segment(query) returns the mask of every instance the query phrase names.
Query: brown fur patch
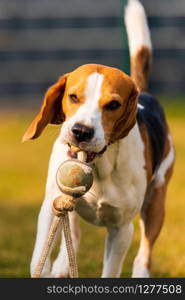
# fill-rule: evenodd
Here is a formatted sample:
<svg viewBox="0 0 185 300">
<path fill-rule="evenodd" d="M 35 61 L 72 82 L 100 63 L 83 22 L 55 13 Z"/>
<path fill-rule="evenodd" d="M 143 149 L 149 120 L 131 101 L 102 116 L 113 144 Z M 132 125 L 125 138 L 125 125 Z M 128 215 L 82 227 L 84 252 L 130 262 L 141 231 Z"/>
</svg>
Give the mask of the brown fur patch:
<svg viewBox="0 0 185 300">
<path fill-rule="evenodd" d="M 137 101 L 138 92 L 132 79 L 127 75 L 119 69 L 101 65 L 90 64 L 82 66 L 73 72 L 77 79 L 82 78 L 82 83 L 80 88 L 78 85 L 78 94 L 81 89 L 83 96 L 85 87 L 84 83 L 89 75 L 94 72 L 98 72 L 98 73 L 103 75 L 104 79 L 102 84 L 101 95 L 99 101 L 99 109 L 102 114 L 102 124 L 105 134 L 105 139 L 107 143 L 111 143 L 117 140 L 126 136 L 130 130 L 134 125 L 136 121 L 136 117 Z M 117 100 L 121 104 L 120 108 L 114 111 L 108 111 L 104 109 L 105 105 L 113 100 Z M 67 86 L 73 84 L 70 80 L 72 77 L 71 75 L 67 82 Z M 67 115 L 69 115 L 65 108 L 66 103 L 64 99 L 64 104 L 63 108 Z M 78 74 L 79 71 L 83 73 L 83 75 Z"/>
<path fill-rule="evenodd" d="M 137 53 L 135 56 L 131 57 L 131 75 L 140 91 L 146 91 L 148 86 L 149 73 L 151 65 L 151 52 L 147 47 L 143 46 Z"/>
<path fill-rule="evenodd" d="M 44 100 L 41 107 L 39 112 L 34 119 L 29 127 L 25 133 L 23 137 L 23 141 L 26 141 L 30 139 L 34 139 L 38 137 L 41 134 L 43 130 L 49 123 L 54 124 L 59 124 L 63 122 L 65 118 L 62 108 L 62 104 L 61 99 L 62 99 L 65 88 L 66 81 L 68 74 L 65 75 L 61 77 L 60 77 L 58 81 L 53 85 L 49 88 L 45 95 Z"/>
<path fill-rule="evenodd" d="M 167 171 L 165 175 L 165 182 L 160 186 L 155 186 L 155 181 L 149 189 L 148 188 L 148 193 L 145 200 L 141 211 L 141 215 L 143 220 L 145 229 L 142 233 L 142 239 L 144 242 L 144 248 L 146 263 L 147 268 L 149 268 L 151 263 L 151 257 L 153 245 L 159 234 L 163 225 L 165 214 L 165 201 L 167 189 L 167 186 L 172 175 L 173 171 L 174 161 Z M 170 143 L 168 138 L 166 138 L 165 148 L 163 160 L 165 159 L 168 154 L 170 150 Z"/>
</svg>

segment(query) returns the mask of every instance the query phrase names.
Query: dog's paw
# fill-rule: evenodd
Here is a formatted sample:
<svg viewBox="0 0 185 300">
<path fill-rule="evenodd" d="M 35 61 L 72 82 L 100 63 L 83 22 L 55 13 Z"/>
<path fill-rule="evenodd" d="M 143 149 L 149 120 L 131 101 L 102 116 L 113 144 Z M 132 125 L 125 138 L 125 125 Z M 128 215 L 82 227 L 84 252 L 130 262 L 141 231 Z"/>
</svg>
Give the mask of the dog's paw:
<svg viewBox="0 0 185 300">
<path fill-rule="evenodd" d="M 43 271 L 41 275 L 41 278 L 70 278 L 70 276 L 69 272 L 63 273 L 65 272 L 58 272 L 54 271 L 56 272 Z"/>
<path fill-rule="evenodd" d="M 54 262 L 52 267 L 51 274 L 53 278 L 70 278 L 69 268 L 68 257 L 58 257 Z"/>
<path fill-rule="evenodd" d="M 134 259 L 132 274 L 132 278 L 148 278 L 150 277 L 150 273 L 148 268 L 147 266 L 148 262 L 146 260 L 144 256 L 138 255 L 137 257 L 136 255 L 135 261 Z"/>
<path fill-rule="evenodd" d="M 147 268 L 143 267 L 137 270 L 133 270 L 132 277 L 133 278 L 149 278 L 150 276 L 150 274 Z"/>
<path fill-rule="evenodd" d="M 142 264 L 138 262 L 135 262 L 133 268 L 132 274 L 132 278 L 149 278 L 150 276 L 150 274 L 148 268 Z"/>
<path fill-rule="evenodd" d="M 52 271 L 51 276 L 51 278 L 70 278 L 70 276 L 69 272 L 67 273 L 61 272 L 57 272 L 53 273 Z"/>
</svg>

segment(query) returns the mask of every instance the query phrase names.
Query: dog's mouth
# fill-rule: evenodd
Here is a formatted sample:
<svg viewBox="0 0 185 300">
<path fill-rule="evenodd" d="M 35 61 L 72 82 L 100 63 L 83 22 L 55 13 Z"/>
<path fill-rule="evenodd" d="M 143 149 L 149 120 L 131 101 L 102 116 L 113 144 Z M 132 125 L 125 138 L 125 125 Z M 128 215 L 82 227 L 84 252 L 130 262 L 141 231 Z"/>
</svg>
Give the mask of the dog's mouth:
<svg viewBox="0 0 185 300">
<path fill-rule="evenodd" d="M 68 155 L 70 158 L 77 159 L 77 154 L 80 150 L 85 152 L 87 156 L 86 161 L 88 163 L 93 162 L 93 160 L 97 157 L 101 155 L 106 151 L 107 147 L 108 146 L 104 146 L 101 151 L 97 152 L 93 152 L 87 151 L 78 147 L 78 148 L 75 146 L 68 144 L 69 148 L 68 153 Z"/>
</svg>

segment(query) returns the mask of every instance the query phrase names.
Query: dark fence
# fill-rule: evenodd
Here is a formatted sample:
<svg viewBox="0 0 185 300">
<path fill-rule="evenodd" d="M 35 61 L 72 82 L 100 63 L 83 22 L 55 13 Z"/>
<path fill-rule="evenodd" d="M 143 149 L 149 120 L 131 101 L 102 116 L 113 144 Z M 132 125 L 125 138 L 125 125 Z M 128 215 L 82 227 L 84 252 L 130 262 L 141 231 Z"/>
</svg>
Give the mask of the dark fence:
<svg viewBox="0 0 185 300">
<path fill-rule="evenodd" d="M 129 72 L 127 40 L 122 18 L 122 8 L 124 0 L 69 0 L 23 0 L 12 1 L 0 0 L 0 7 L 0 100 L 0 104 L 17 103 L 30 103 L 29 99 L 36 103 L 40 97 L 49 85 L 53 82 L 62 74 L 70 71 L 80 65 L 86 63 L 95 62 L 121 68 Z M 142 0 L 149 15 L 149 24 L 151 29 L 154 48 L 153 70 L 151 75 L 150 90 L 157 94 L 182 95 L 185 91 L 184 79 L 185 75 L 185 41 L 184 37 L 185 31 L 185 1 L 156 0 L 152 1 Z"/>
</svg>

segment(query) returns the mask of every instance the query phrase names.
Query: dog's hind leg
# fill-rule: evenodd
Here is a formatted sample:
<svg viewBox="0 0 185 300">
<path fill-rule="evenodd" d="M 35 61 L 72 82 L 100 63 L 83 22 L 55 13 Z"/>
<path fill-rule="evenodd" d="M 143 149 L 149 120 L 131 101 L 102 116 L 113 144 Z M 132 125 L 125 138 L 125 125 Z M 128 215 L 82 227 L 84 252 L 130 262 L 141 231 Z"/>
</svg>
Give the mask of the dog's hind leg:
<svg viewBox="0 0 185 300">
<path fill-rule="evenodd" d="M 173 166 L 171 166 L 166 173 L 165 181 L 162 185 L 154 184 L 151 190 L 149 195 L 143 205 L 141 212 L 140 226 L 141 232 L 141 238 L 139 250 L 134 262 L 133 268 L 132 277 L 150 277 L 149 269 L 150 271 L 152 249 L 155 242 L 161 230 L 163 224 L 165 212 L 165 200 L 168 182 L 171 176 Z"/>
</svg>

